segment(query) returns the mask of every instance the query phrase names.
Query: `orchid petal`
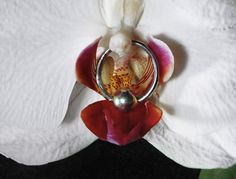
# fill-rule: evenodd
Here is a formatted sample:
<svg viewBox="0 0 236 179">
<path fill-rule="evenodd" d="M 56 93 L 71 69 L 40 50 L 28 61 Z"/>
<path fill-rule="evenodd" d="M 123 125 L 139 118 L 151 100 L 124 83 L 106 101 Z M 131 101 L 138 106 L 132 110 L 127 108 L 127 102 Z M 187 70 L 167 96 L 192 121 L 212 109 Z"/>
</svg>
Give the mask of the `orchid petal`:
<svg viewBox="0 0 236 179">
<path fill-rule="evenodd" d="M 154 38 L 150 36 L 147 40 L 148 41 L 147 43 L 149 47 L 153 52 L 157 59 L 159 66 L 159 71 L 160 79 L 159 79 L 161 84 L 167 81 L 168 81 L 172 74 L 174 69 L 174 57 L 171 51 L 167 45 L 162 41 Z"/>
<path fill-rule="evenodd" d="M 99 11 L 94 1 L 75 1 L 71 2 L 63 1 L 52 2 L 40 1 L 34 2 L 24 1 L 23 2 L 2 0 L 0 7 L 0 99 L 0 153 L 26 164 L 40 164 L 60 159 L 71 154 L 70 151 L 76 152 L 92 141 L 89 139 L 90 133 L 86 137 L 82 131 L 84 137 L 83 142 L 80 137 L 78 130 L 83 131 L 86 130 L 82 122 L 75 130 L 67 126 L 62 130 L 58 130 L 66 114 L 68 108 L 69 100 L 75 81 L 74 67 L 76 58 L 79 52 L 90 40 L 103 34 L 105 29 L 100 20 Z M 80 139 L 74 146 L 63 142 L 73 140 L 73 135 Z M 72 137 L 67 139 L 68 134 Z M 72 129 L 70 132 L 67 127 Z M 83 7 L 78 10 L 78 7 Z"/>
<path fill-rule="evenodd" d="M 102 99 L 102 97 L 93 91 L 85 88 L 80 84 L 75 84 L 72 93 L 70 97 L 70 103 L 69 108 L 65 117 L 61 125 L 57 128 L 53 130 L 47 130 L 33 131 L 19 128 L 15 126 L 0 125 L 0 153 L 20 163 L 28 165 L 40 165 L 59 160 L 67 157 L 81 150 L 90 144 L 97 139 L 84 125 L 83 121 L 79 118 L 81 110 L 89 104 Z M 47 120 L 51 120 L 48 117 Z"/>
<path fill-rule="evenodd" d="M 76 25 L 83 24 L 89 27 L 96 26 L 96 32 L 92 32 L 96 36 L 102 31 L 102 27 L 88 15 L 84 14 L 84 18 L 89 18 L 92 22 L 85 22 L 80 18 L 80 14 L 76 14 L 77 10 L 73 7 L 83 7 L 86 2 L 78 2 L 74 4 L 61 1 L 56 3 L 50 2 L 29 2 L 25 1 L 20 3 L 15 1 L 9 2 L 4 0 L 1 4 L 0 9 L 1 13 L 0 22 L 0 97 L 1 101 L 0 108 L 0 123 L 4 123 L 8 125 L 35 130 L 55 128 L 60 124 L 65 116 L 68 106 L 69 98 L 75 82 L 74 67 L 76 57 L 78 54 L 78 49 L 81 49 L 92 36 L 86 39 L 86 35 L 90 34 L 91 30 L 85 30 L 84 26 Z M 92 6 L 93 2 L 86 3 L 87 7 L 91 6 L 87 11 L 91 11 L 98 14 L 96 18 L 99 20 L 99 10 Z M 57 13 L 53 13 L 55 7 Z M 85 13 L 81 9 L 80 13 Z M 79 20 L 74 22 L 74 18 Z M 61 19 L 60 15 L 65 17 Z"/>
<path fill-rule="evenodd" d="M 142 103 L 138 104 L 135 108 L 128 112 L 121 111 L 115 107 L 113 103 L 108 101 L 104 100 L 92 104 L 87 107 L 82 111 L 81 116 L 84 122 L 89 129 L 96 135 L 101 139 L 120 145 L 124 145 L 140 138 L 146 134 L 160 119 L 162 114 L 161 110 L 151 103 L 150 102 Z"/>
<path fill-rule="evenodd" d="M 169 157 L 173 160 L 182 165 L 188 167 L 205 169 L 214 168 L 224 168 L 229 167 L 236 163 L 236 159 L 235 150 L 236 150 L 235 141 L 236 136 L 235 133 L 236 127 L 234 126 L 228 129 L 219 130 L 213 133 L 205 135 L 197 135 L 192 138 L 191 139 L 175 132 L 168 127 L 162 119 L 158 124 L 158 125 L 151 129 L 151 130 L 144 138 L 150 142 L 154 146 L 163 153 Z"/>
<path fill-rule="evenodd" d="M 210 1 L 209 2 L 205 1 L 197 2 L 193 0 L 185 0 L 177 3 L 177 1 L 173 1 L 176 8 L 177 9 L 183 13 L 194 25 L 200 25 L 210 29 L 218 30 L 222 30 L 231 29 L 236 26 L 236 5 L 235 0 Z M 196 8 L 191 8 L 194 7 Z"/>
<path fill-rule="evenodd" d="M 40 164 L 60 159 L 71 154 L 70 150 L 74 152 L 79 151 L 96 137 L 83 131 L 88 131 L 83 124 L 78 116 L 80 111 L 71 111 L 70 115 L 75 115 L 77 120 L 69 120 L 74 129 L 65 125 L 64 131 L 46 130 L 40 133 L 36 131 L 30 131 L 19 129 L 17 125 L 42 128 L 46 125 L 57 126 L 62 119 L 62 110 L 54 111 L 61 114 L 58 118 L 50 118 L 47 111 L 52 111 L 52 107 L 66 105 L 65 95 L 69 96 L 73 85 L 67 77 L 61 82 L 61 73 L 65 72 L 65 68 L 55 68 L 61 66 L 72 65 L 68 59 L 76 59 L 78 52 L 88 41 L 84 36 L 89 36 L 94 39 L 102 35 L 100 26 L 97 22 L 101 23 L 97 1 L 92 0 L 82 1 L 40 1 L 24 2 L 2 0 L 0 8 L 1 13 L 0 20 L 0 91 L 1 97 L 0 112 L 1 125 L 0 134 L 0 152 L 5 155 L 25 164 Z M 171 48 L 175 56 L 176 66 L 181 67 L 161 93 L 160 101 L 163 112 L 163 118 L 158 125 L 144 137 L 166 155 L 181 164 L 190 167 L 210 168 L 215 167 L 226 167 L 235 163 L 235 119 L 235 52 L 236 40 L 235 29 L 234 7 L 232 2 L 229 11 L 225 8 L 226 1 L 209 2 L 206 8 L 221 7 L 223 11 L 216 14 L 220 17 L 208 19 L 208 12 L 200 8 L 196 11 L 204 15 L 196 21 L 193 20 L 195 16 L 200 17 L 195 13 L 187 13 L 203 4 L 192 0 L 185 1 L 181 4 L 177 1 L 168 1 L 150 0 L 145 2 L 145 10 L 139 28 L 152 34 L 164 34 L 160 39 L 166 42 L 165 36 L 174 40 L 174 46 L 184 48 Z M 30 62 L 28 69 L 35 67 L 43 62 L 53 61 L 56 65 L 49 65 L 49 68 L 58 69 L 58 78 L 53 78 L 53 84 L 60 82 L 63 92 L 54 92 L 54 88 L 50 85 L 50 94 L 44 89 L 46 85 L 40 85 L 35 81 L 33 90 L 26 91 L 27 85 L 31 86 L 34 83 L 29 83 L 28 77 L 33 81 L 36 79 L 40 82 L 50 79 L 51 74 L 43 79 L 30 70 L 25 76 L 23 72 L 28 70 L 19 64 Z M 54 96 L 50 101 L 50 105 L 45 102 L 48 97 L 37 96 L 40 89 L 47 96 Z M 36 100 L 26 99 L 23 103 L 21 98 L 25 92 L 29 92 L 28 96 Z M 82 102 L 95 97 L 91 95 L 85 99 L 79 98 L 81 102 L 76 102 L 74 109 Z M 200 22 L 206 21 L 212 28 L 206 28 Z M 190 5 L 183 12 L 184 3 Z M 60 63 L 63 55 L 67 62 Z M 43 113 L 45 118 L 38 120 Z M 61 95 L 63 99 L 55 102 Z M 66 70 L 66 76 L 72 75 Z M 211 6 L 211 3 L 218 3 L 218 5 Z M 46 69 L 39 69 L 42 74 Z M 225 18 L 222 14 L 233 18 Z M 32 57 L 29 61 L 27 54 Z M 23 105 L 25 110 L 19 109 Z M 51 60 L 46 61 L 49 55 Z M 19 79 L 13 80 L 18 75 Z M 64 91 L 64 86 L 69 87 Z M 69 68 L 73 74 L 73 68 Z M 182 55 L 185 50 L 186 56 Z M 213 27 L 209 22 L 213 22 Z M 31 66 L 34 62 L 36 66 Z M 21 68 L 22 73 L 18 73 Z M 41 58 L 35 58 L 41 55 Z M 5 123 L 9 123 L 8 127 Z"/>
<path fill-rule="evenodd" d="M 96 62 L 96 54 L 98 46 L 99 40 L 100 39 L 98 39 L 83 50 L 77 60 L 76 67 L 76 72 L 78 80 L 83 84 L 92 89 L 96 91 L 97 91 L 96 80 L 95 82 Z"/>
<path fill-rule="evenodd" d="M 124 8 L 124 0 L 101 0 L 99 1 L 100 9 L 101 13 L 104 20 L 107 26 L 107 27 L 112 28 L 119 28 L 123 19 L 123 15 L 124 11 L 123 6 Z"/>
<path fill-rule="evenodd" d="M 176 70 L 172 79 L 164 88 L 160 93 L 159 104 L 163 111 L 162 121 L 166 124 L 161 133 L 156 134 L 157 130 L 149 132 L 146 137 L 150 135 L 149 142 L 153 143 L 159 149 L 176 161 L 187 166 L 204 167 L 212 168 L 218 166 L 226 167 L 235 163 L 236 158 L 233 154 L 236 146 L 234 141 L 235 135 L 234 131 L 236 126 L 235 117 L 236 92 L 235 88 L 236 78 L 236 53 L 235 49 L 236 45 L 236 39 L 235 28 L 233 29 L 224 31 L 212 30 L 200 25 L 192 25 L 190 21 L 176 11 L 175 4 L 170 5 L 168 3 L 163 7 L 159 7 L 159 10 L 165 8 L 169 12 L 168 16 L 176 18 L 170 18 L 161 24 L 161 29 L 165 34 L 160 35 L 160 39 L 164 41 L 168 41 L 175 56 L 175 62 Z M 153 12 L 151 16 L 143 16 L 152 20 L 161 21 L 163 12 L 156 10 L 157 13 Z M 190 151 L 187 155 L 181 155 L 173 152 L 175 144 L 179 149 L 183 148 Z M 152 27 L 152 32 L 159 33 L 160 29 L 155 23 Z M 154 8 L 155 4 L 153 0 L 149 5 Z M 224 131 L 228 131 L 227 136 Z M 148 30 L 149 28 L 143 30 Z"/>
<path fill-rule="evenodd" d="M 134 28 L 137 26 L 142 15 L 144 8 L 144 0 L 125 0 L 124 3 L 124 17 L 123 21 L 126 26 Z"/>
<path fill-rule="evenodd" d="M 168 126 L 173 130 L 183 135 L 190 137 L 197 135 L 201 135 L 209 133 L 236 125 L 235 119 L 236 113 L 235 109 L 236 99 L 236 92 L 235 88 L 236 78 L 236 63 L 235 59 L 236 53 L 233 47 L 236 47 L 236 40 L 219 33 L 205 32 L 204 29 L 198 30 L 202 35 L 198 37 L 194 37 L 194 27 L 189 27 L 188 31 L 184 34 L 190 33 L 188 36 L 180 35 L 178 37 L 179 42 L 186 45 L 185 48 L 189 58 L 185 59 L 187 64 L 180 75 L 166 85 L 160 96 L 159 101 L 164 106 L 166 104 L 171 106 L 172 110 L 169 111 L 167 106 L 164 110 L 163 118 Z M 177 35 L 177 29 L 176 32 L 172 32 L 173 36 Z M 221 39 L 221 43 L 219 44 L 219 39 Z M 218 51 L 214 49 L 222 49 Z"/>
<path fill-rule="evenodd" d="M 135 28 L 139 22 L 140 19 L 142 15 L 144 7 L 144 1 L 142 0 L 100 0 L 100 10 L 103 18 L 107 26 L 114 29 L 119 30 L 123 24 L 127 26 L 128 27 Z"/>
</svg>

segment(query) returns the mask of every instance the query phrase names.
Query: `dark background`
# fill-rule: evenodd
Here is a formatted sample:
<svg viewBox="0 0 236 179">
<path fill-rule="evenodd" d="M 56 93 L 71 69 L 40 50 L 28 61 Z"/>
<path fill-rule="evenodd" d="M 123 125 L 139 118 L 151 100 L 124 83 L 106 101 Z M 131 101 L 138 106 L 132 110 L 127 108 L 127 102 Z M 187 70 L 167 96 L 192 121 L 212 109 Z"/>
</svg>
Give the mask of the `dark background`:
<svg viewBox="0 0 236 179">
<path fill-rule="evenodd" d="M 165 156 L 145 140 L 142 139 L 125 146 L 120 147 L 109 143 L 98 140 L 83 150 L 65 159 L 40 166 L 28 166 L 20 164 L 12 160 L 0 155 L 0 179 L 49 179 L 53 178 L 58 179 L 97 178 L 128 179 L 150 178 L 163 179 L 197 179 L 200 172 L 200 170 L 187 168 L 179 165 Z"/>
</svg>

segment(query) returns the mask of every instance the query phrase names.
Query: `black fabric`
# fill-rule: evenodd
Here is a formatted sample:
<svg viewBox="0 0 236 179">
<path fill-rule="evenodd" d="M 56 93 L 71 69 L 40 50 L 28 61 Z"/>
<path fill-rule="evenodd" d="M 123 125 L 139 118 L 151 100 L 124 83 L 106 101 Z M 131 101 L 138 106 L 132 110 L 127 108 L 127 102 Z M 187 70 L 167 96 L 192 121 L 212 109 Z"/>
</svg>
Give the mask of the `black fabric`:
<svg viewBox="0 0 236 179">
<path fill-rule="evenodd" d="M 200 170 L 186 168 L 179 165 L 165 156 L 150 144 L 143 139 L 122 147 L 98 140 L 93 143 L 88 147 L 72 156 L 62 160 L 39 166 L 28 166 L 20 164 L 10 159 L 5 158 L 4 156 L 0 156 L 0 179 L 54 179 L 68 179 L 99 178 L 103 179 L 107 178 L 116 179 L 137 179 L 141 178 L 148 179 L 197 179 L 199 174 Z"/>
</svg>

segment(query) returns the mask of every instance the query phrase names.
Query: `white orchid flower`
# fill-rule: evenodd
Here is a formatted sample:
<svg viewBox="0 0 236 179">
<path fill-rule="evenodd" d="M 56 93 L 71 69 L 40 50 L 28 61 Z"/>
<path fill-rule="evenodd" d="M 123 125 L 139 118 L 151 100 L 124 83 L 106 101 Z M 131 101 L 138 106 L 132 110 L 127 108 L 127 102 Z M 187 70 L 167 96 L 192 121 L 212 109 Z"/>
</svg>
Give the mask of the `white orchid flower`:
<svg viewBox="0 0 236 179">
<path fill-rule="evenodd" d="M 181 1 L 169 0 L 163 1 L 159 0 L 139 1 L 121 0 L 85 1 L 69 1 L 61 0 L 53 2 L 45 1 L 12 1 L 2 0 L 0 7 L 0 144 L 0 153 L 17 161 L 29 165 L 38 165 L 62 159 L 79 151 L 97 139 L 85 126 L 80 117 L 81 110 L 90 104 L 103 98 L 91 90 L 76 82 L 75 67 L 76 60 L 80 52 L 89 44 L 97 38 L 106 34 L 108 28 L 115 30 L 119 29 L 121 21 L 134 27 L 140 32 L 149 33 L 166 43 L 170 48 L 175 58 L 175 69 L 171 79 L 161 90 L 158 104 L 163 112 L 162 118 L 158 124 L 143 137 L 156 147 L 156 148 L 175 161 L 187 167 L 205 168 L 228 167 L 236 162 L 235 118 L 236 92 L 236 4 L 235 0 L 211 1 L 200 1 L 188 0 Z"/>
</svg>

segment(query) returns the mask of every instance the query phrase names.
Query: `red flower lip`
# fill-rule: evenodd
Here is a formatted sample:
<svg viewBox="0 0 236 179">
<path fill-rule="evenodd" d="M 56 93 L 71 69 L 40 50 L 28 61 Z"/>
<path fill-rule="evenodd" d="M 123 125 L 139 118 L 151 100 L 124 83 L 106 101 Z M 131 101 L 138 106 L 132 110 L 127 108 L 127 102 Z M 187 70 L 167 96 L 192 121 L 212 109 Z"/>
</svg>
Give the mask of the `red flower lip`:
<svg viewBox="0 0 236 179">
<path fill-rule="evenodd" d="M 119 145 L 125 145 L 131 142 L 141 138 L 155 125 L 158 123 L 162 116 L 162 112 L 160 108 L 159 108 L 149 101 L 139 102 L 137 104 L 132 110 L 126 111 L 122 111 L 116 107 L 113 103 L 107 100 L 102 100 L 89 105 L 81 111 L 81 117 L 83 121 L 89 130 L 102 140 L 103 140 Z M 96 72 L 96 65 L 97 63 L 96 54 L 99 42 L 101 37 L 84 49 L 80 55 L 77 60 L 76 67 L 76 72 L 78 81 L 97 92 L 100 93 L 95 80 Z M 158 61 L 159 69 L 160 85 L 167 81 L 170 77 L 173 71 L 173 56 L 170 50 L 167 45 L 163 42 L 148 36 L 147 41 L 147 46 L 152 50 Z M 145 84 L 147 88 L 151 81 L 150 79 L 147 79 L 152 77 L 152 69 L 150 64 L 147 64 L 147 71 L 144 70 L 144 77 L 139 80 L 138 84 L 140 85 Z M 143 87 L 134 87 L 134 93 L 136 94 L 144 91 Z"/>
<path fill-rule="evenodd" d="M 99 101 L 89 105 L 81 112 L 81 116 L 86 126 L 97 136 L 101 139 L 118 145 L 124 145 L 131 142 L 141 138 L 156 124 L 157 124 L 161 117 L 162 111 L 149 101 L 140 103 L 130 111 L 126 112 L 121 111 L 113 105 L 113 103 L 106 100 L 102 100 L 104 101 Z"/>
</svg>

